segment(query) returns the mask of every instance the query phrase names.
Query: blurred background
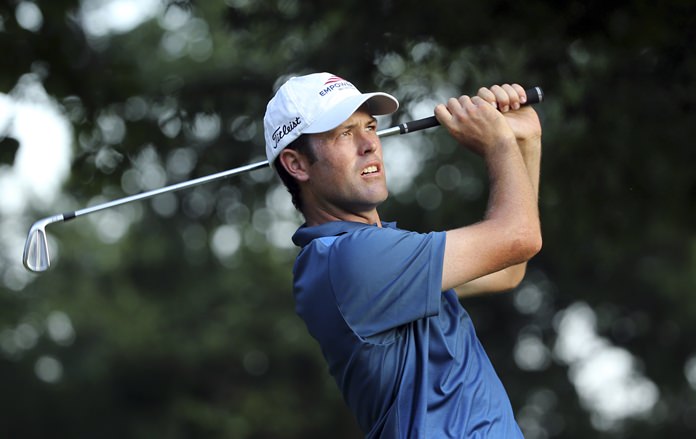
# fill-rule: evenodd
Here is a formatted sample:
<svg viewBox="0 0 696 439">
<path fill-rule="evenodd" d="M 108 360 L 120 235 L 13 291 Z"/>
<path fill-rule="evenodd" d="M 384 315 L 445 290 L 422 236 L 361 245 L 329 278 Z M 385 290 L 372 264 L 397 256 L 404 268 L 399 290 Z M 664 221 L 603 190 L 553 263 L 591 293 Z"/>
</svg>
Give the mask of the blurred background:
<svg viewBox="0 0 696 439">
<path fill-rule="evenodd" d="M 530 264 L 525 281 L 511 293 L 463 300 L 508 391 L 521 428 L 528 439 L 693 437 L 696 433 L 696 191 L 695 107 L 696 95 L 696 5 L 691 0 L 643 1 L 432 1 L 166 0 L 1 0 L 0 19 L 0 436 L 10 438 L 81 437 L 120 438 L 353 438 L 361 435 L 326 369 L 318 349 L 293 311 L 291 269 L 296 251 L 289 238 L 302 221 L 270 168 L 48 227 L 54 267 L 43 275 L 30 274 L 20 262 L 27 229 L 38 219 L 265 159 L 262 128 L 264 107 L 276 88 L 291 75 L 327 70 L 350 80 L 363 91 L 386 90 L 401 99 L 400 112 L 380 120 L 380 127 L 432 115 L 433 106 L 450 96 L 475 93 L 479 87 L 507 81 L 544 87 L 547 101 L 537 107 L 545 134 L 540 201 L 545 248 Z M 487 199 L 487 180 L 481 161 L 454 143 L 442 129 L 384 139 L 391 199 L 381 209 L 381 217 L 417 231 L 442 230 L 481 219 Z"/>
</svg>

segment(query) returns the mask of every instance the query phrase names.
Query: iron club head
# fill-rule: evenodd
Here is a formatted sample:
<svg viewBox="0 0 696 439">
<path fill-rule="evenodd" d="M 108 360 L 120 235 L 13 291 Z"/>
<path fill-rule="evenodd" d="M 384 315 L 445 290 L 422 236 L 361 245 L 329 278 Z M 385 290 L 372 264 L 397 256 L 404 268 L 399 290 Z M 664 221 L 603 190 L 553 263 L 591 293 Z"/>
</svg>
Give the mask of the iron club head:
<svg viewBox="0 0 696 439">
<path fill-rule="evenodd" d="M 46 232 L 46 226 L 54 222 L 63 221 L 65 217 L 61 214 L 39 220 L 32 225 L 30 229 L 25 243 L 23 255 L 23 264 L 29 270 L 35 272 L 45 272 L 50 266 L 50 258 Z"/>
</svg>

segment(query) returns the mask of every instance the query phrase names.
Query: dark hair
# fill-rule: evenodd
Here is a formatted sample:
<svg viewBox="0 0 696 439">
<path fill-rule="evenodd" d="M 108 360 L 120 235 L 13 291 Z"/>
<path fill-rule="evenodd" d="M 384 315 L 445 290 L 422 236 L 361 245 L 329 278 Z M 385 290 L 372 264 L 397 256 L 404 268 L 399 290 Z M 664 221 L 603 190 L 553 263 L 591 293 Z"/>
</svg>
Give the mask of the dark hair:
<svg viewBox="0 0 696 439">
<path fill-rule="evenodd" d="M 286 187 L 292 198 L 293 204 L 298 211 L 302 212 L 302 202 L 299 184 L 287 171 L 280 160 L 280 155 L 274 160 L 274 167 L 280 178 Z M 285 148 L 294 150 L 306 156 L 309 160 L 310 164 L 314 163 L 317 159 L 312 146 L 309 135 L 305 134 L 302 134 Z"/>
</svg>

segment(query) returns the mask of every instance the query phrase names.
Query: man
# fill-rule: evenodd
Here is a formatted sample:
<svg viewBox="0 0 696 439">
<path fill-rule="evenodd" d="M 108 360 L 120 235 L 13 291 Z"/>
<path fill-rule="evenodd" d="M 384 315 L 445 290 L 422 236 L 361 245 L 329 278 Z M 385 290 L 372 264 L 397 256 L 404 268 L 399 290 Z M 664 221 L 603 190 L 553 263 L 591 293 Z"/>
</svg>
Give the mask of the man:
<svg viewBox="0 0 696 439">
<path fill-rule="evenodd" d="M 297 311 L 318 343 L 346 402 L 368 438 L 522 438 L 507 395 L 477 337 L 469 317 L 453 289 L 462 295 L 511 289 L 521 281 L 528 260 L 540 250 L 541 239 L 537 205 L 541 128 L 535 112 L 531 107 L 520 108 L 526 97 L 521 85 L 506 85 L 480 89 L 477 96 L 452 99 L 434 108 L 437 119 L 459 143 L 485 159 L 490 179 L 489 205 L 482 221 L 444 232 L 418 233 L 400 230 L 392 223 L 382 222 L 376 208 L 387 198 L 385 170 L 374 116 L 392 113 L 399 107 L 396 98 L 384 93 L 361 94 L 351 83 L 326 72 L 289 79 L 269 102 L 264 120 L 267 155 L 292 194 L 294 202 L 307 221 L 292 238 L 301 249 L 294 266 L 294 292 Z"/>
</svg>

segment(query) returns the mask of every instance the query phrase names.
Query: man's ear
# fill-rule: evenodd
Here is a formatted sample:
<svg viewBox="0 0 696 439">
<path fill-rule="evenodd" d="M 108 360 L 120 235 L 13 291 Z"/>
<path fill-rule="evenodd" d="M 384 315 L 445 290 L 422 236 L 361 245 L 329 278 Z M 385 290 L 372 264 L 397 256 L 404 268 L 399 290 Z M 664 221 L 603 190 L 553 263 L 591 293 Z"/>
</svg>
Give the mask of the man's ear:
<svg viewBox="0 0 696 439">
<path fill-rule="evenodd" d="M 292 177 L 299 181 L 307 181 L 309 178 L 308 171 L 310 164 L 308 159 L 303 154 L 291 149 L 284 149 L 279 156 L 280 163 Z"/>
</svg>

